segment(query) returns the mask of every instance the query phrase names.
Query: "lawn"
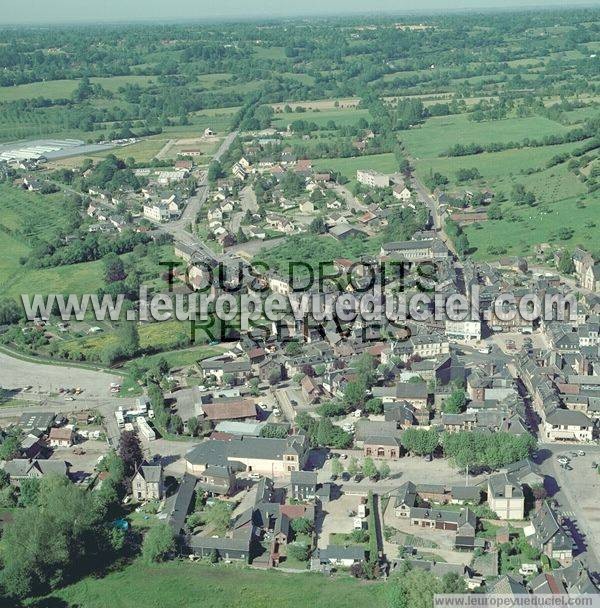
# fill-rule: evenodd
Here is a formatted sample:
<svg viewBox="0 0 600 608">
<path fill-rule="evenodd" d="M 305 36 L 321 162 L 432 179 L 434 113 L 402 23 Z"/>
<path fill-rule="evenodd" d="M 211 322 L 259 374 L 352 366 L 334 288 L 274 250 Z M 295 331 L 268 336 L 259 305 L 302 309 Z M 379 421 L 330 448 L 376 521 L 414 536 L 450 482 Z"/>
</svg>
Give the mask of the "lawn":
<svg viewBox="0 0 600 608">
<path fill-rule="evenodd" d="M 364 583 L 347 576 L 326 577 L 318 574 L 289 574 L 273 571 L 259 571 L 232 565 L 212 566 L 204 563 L 172 562 L 150 567 L 138 561 L 122 570 L 111 573 L 101 579 L 89 578 L 56 592 L 50 597 L 27 605 L 40 608 L 62 604 L 84 606 L 88 608 L 136 608 L 141 605 L 147 608 L 196 608 L 199 604 L 206 608 L 218 608 L 240 606 L 247 608 L 262 608 L 275 604 L 280 608 L 344 608 L 349 605 L 368 605 L 374 608 L 385 606 L 385 586 L 381 583 Z"/>
<path fill-rule="evenodd" d="M 437 157 L 453 145 L 475 143 L 481 144 L 519 142 L 526 138 L 539 139 L 548 135 L 563 134 L 570 129 L 544 117 L 511 118 L 502 120 L 475 122 L 468 120 L 467 115 L 456 115 L 432 118 L 426 121 L 424 125 L 407 131 L 400 134 L 401 139 L 413 157 L 417 159 Z"/>
<path fill-rule="evenodd" d="M 155 355 L 140 357 L 139 359 L 133 360 L 144 366 L 150 367 L 155 364 L 160 360 L 165 359 L 168 363 L 170 368 L 178 368 L 188 366 L 193 364 L 200 360 L 219 355 L 226 351 L 225 347 L 217 346 L 200 345 L 191 348 L 160 353 Z"/>
<path fill-rule="evenodd" d="M 393 173 L 398 171 L 398 164 L 394 154 L 390 153 L 383 153 L 385 154 L 367 155 L 358 157 L 325 159 L 317 159 L 313 161 L 313 165 L 319 170 L 329 170 L 339 172 L 350 180 L 355 180 L 357 169 L 372 169 L 384 173 Z"/>
</svg>

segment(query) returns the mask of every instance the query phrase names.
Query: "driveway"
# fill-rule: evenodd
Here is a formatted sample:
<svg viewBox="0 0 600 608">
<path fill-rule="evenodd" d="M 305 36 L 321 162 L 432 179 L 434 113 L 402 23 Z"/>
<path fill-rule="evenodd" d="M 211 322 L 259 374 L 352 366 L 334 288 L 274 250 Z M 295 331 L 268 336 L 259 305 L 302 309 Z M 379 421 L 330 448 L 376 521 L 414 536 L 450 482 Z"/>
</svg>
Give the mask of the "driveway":
<svg viewBox="0 0 600 608">
<path fill-rule="evenodd" d="M 318 548 L 325 548 L 330 544 L 329 537 L 330 533 L 349 533 L 353 531 L 354 516 L 350 515 L 350 512 L 356 512 L 360 500 L 359 496 L 343 495 L 337 499 L 324 504 L 321 516 L 317 522 L 318 544 Z"/>
</svg>

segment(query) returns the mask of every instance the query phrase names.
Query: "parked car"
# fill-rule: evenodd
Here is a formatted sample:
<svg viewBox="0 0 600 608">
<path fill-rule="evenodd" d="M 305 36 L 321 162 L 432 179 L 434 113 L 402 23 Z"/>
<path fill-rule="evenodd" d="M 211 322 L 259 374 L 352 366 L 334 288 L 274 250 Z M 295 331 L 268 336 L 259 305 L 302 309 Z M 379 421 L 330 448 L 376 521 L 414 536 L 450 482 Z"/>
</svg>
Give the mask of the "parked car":
<svg viewBox="0 0 600 608">
<path fill-rule="evenodd" d="M 578 453 L 579 456 L 585 456 L 585 452 L 583 450 L 579 450 Z"/>
<path fill-rule="evenodd" d="M 346 482 L 350 480 L 350 474 L 347 472 L 343 472 L 341 476 L 342 480 Z"/>
</svg>

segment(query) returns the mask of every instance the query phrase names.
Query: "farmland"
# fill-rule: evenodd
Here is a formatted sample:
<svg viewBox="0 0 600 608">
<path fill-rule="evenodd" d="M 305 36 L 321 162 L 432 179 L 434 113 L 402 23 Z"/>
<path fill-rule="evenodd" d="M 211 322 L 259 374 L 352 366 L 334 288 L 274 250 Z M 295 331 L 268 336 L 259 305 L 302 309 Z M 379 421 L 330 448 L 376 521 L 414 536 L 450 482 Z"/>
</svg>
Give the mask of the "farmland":
<svg viewBox="0 0 600 608">
<path fill-rule="evenodd" d="M 356 125 L 361 118 L 365 120 L 371 120 L 368 110 L 351 109 L 340 109 L 322 110 L 316 110 L 301 112 L 285 112 L 276 115 L 273 125 L 280 128 L 286 128 L 288 124 L 292 123 L 297 120 L 302 120 L 315 123 L 318 126 L 325 126 L 332 121 L 337 126 L 341 126 Z"/>
<path fill-rule="evenodd" d="M 451 146 L 458 144 L 467 144 L 474 143 L 484 145 L 494 143 L 520 142 L 526 138 L 536 138 L 540 139 L 548 135 L 562 134 L 566 132 L 567 128 L 555 122 L 543 117 L 513 118 L 480 122 L 471 122 L 465 114 L 431 118 L 422 127 L 411 129 L 401 135 L 402 140 L 415 159 L 430 158 L 440 156 Z"/>
</svg>

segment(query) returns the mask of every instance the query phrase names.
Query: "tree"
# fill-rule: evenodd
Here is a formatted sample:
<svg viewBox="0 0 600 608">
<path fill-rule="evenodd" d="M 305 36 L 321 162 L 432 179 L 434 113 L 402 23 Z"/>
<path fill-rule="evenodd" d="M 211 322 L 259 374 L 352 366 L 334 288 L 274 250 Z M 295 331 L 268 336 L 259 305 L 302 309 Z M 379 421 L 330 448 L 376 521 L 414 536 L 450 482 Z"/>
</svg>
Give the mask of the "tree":
<svg viewBox="0 0 600 608">
<path fill-rule="evenodd" d="M 326 227 L 325 222 L 321 216 L 314 218 L 309 227 L 310 232 L 316 234 L 324 234 L 326 231 Z"/>
<path fill-rule="evenodd" d="M 344 471 L 344 467 L 342 463 L 339 458 L 335 457 L 337 458 L 332 459 L 331 464 L 331 466 L 332 474 L 337 476 L 339 477 Z"/>
<path fill-rule="evenodd" d="M 466 394 L 463 388 L 457 387 L 452 392 L 446 399 L 443 404 L 442 408 L 443 412 L 450 413 L 455 413 L 457 414 L 463 412 L 466 406 Z"/>
<path fill-rule="evenodd" d="M 442 587 L 440 580 L 429 572 L 420 569 L 416 570 L 409 569 L 391 578 L 387 587 L 388 599 L 388 604 L 389 608 L 430 608 L 433 604 L 433 598 L 436 593 L 441 593 Z"/>
<path fill-rule="evenodd" d="M 335 401 L 328 402 L 324 402 L 317 407 L 317 411 L 321 416 L 328 417 L 333 417 L 342 416 L 346 414 L 347 410 L 347 406 L 343 403 Z"/>
<path fill-rule="evenodd" d="M 118 328 L 119 346 L 123 356 L 130 358 L 135 356 L 139 351 L 140 344 L 138 331 L 136 323 L 132 321 L 123 321 Z"/>
<path fill-rule="evenodd" d="M 383 401 L 379 398 L 372 398 L 367 400 L 365 404 L 365 409 L 369 414 L 376 415 L 381 415 L 383 412 Z"/>
<path fill-rule="evenodd" d="M 442 440 L 444 454 L 452 460 L 458 468 L 473 467 L 482 467 L 495 469 L 528 457 L 536 444 L 535 438 L 530 433 L 516 436 L 503 431 L 490 434 L 478 432 L 462 431 L 455 433 L 444 433 Z"/>
<path fill-rule="evenodd" d="M 252 396 L 259 396 L 260 394 L 260 390 L 259 388 L 260 382 L 258 378 L 253 378 L 249 380 L 249 385 L 251 392 Z"/>
<path fill-rule="evenodd" d="M 10 477 L 8 473 L 2 469 L 0 469 L 0 490 L 1 490 L 9 486 L 10 482 Z"/>
<path fill-rule="evenodd" d="M 363 407 L 366 399 L 366 395 L 367 387 L 364 379 L 358 378 L 347 383 L 344 393 L 344 402 L 350 407 L 355 408 L 359 408 Z"/>
<path fill-rule="evenodd" d="M 231 513 L 229 507 L 224 501 L 216 501 L 210 508 L 206 516 L 206 522 L 213 526 L 216 531 L 224 532 L 230 527 Z"/>
<path fill-rule="evenodd" d="M 308 546 L 303 543 L 294 543 L 296 542 L 287 545 L 287 555 L 292 558 L 299 561 L 304 562 L 308 560 L 310 554 Z"/>
<path fill-rule="evenodd" d="M 150 528 L 145 537 L 142 546 L 142 555 L 144 560 L 148 563 L 156 563 L 164 561 L 175 549 L 175 539 L 171 527 L 167 524 L 162 523 Z"/>
<path fill-rule="evenodd" d="M 338 448 L 345 448 L 352 444 L 352 436 L 339 427 L 338 426 L 334 426 L 329 418 L 321 418 L 314 429 L 314 442 L 319 446 L 324 446 Z"/>
<path fill-rule="evenodd" d="M 118 281 L 122 281 L 127 277 L 123 262 L 120 257 L 113 253 L 109 253 L 103 258 L 104 272 L 104 278 L 106 283 L 112 283 Z"/>
<path fill-rule="evenodd" d="M 359 470 L 358 462 L 356 458 L 352 456 L 349 461 L 347 469 L 348 473 L 352 476 L 354 476 L 358 474 Z"/>
<path fill-rule="evenodd" d="M 112 549 L 107 535 L 108 527 L 103 511 L 99 510 L 93 493 L 74 485 L 68 479 L 55 475 L 40 480 L 37 502 L 14 512 L 14 521 L 4 529 L 2 541 L 3 547 L 3 586 L 8 596 L 20 598 L 44 593 L 64 583 L 67 577 L 72 577 L 74 572 L 83 573 L 97 567 Z"/>
<path fill-rule="evenodd" d="M 37 505 L 40 489 L 40 479 L 34 478 L 29 478 L 21 480 L 19 495 L 19 506 L 26 507 Z"/>
<path fill-rule="evenodd" d="M 312 522 L 308 518 L 304 517 L 298 517 L 291 520 L 291 527 L 295 534 L 310 534 L 312 530 Z"/>
<path fill-rule="evenodd" d="M 170 433 L 175 434 L 183 434 L 184 425 L 181 417 L 177 414 L 172 414 L 169 419 L 168 429 Z"/>
<path fill-rule="evenodd" d="M 0 299 L 0 325 L 7 325 L 17 323 L 23 316 L 23 310 L 16 301 L 11 298 L 4 297 Z"/>
<path fill-rule="evenodd" d="M 372 458 L 366 457 L 362 464 L 362 472 L 365 477 L 371 478 L 375 478 L 378 473 L 377 469 Z"/>
<path fill-rule="evenodd" d="M 423 429 L 409 428 L 404 431 L 401 438 L 402 446 L 408 451 L 418 455 L 432 454 L 439 444 L 439 433 L 434 429 Z"/>
<path fill-rule="evenodd" d="M 272 438 L 277 438 L 281 439 L 287 437 L 288 433 L 286 426 L 277 424 L 269 423 L 262 428 L 260 433 L 261 437 Z"/>
<path fill-rule="evenodd" d="M 131 478 L 143 460 L 143 455 L 140 441 L 138 435 L 133 431 L 123 431 L 119 440 L 118 450 L 118 454 L 123 463 L 125 474 L 127 477 Z"/>
<path fill-rule="evenodd" d="M 200 422 L 197 417 L 193 416 L 187 420 L 187 425 L 188 431 L 191 436 L 196 437 L 200 430 L 201 426 Z"/>
<path fill-rule="evenodd" d="M 0 446 L 0 460 L 11 460 L 16 457 L 19 453 L 21 448 L 21 441 L 20 437 L 16 434 L 9 434 L 4 440 L 4 441 Z"/>
<path fill-rule="evenodd" d="M 269 372 L 268 377 L 268 381 L 271 386 L 276 385 L 281 379 L 281 372 L 279 368 L 275 367 Z"/>
<path fill-rule="evenodd" d="M 391 470 L 389 466 L 386 462 L 384 462 L 380 465 L 379 470 L 379 476 L 384 479 L 388 477 L 389 477 Z"/>
<path fill-rule="evenodd" d="M 575 269 L 574 263 L 572 258 L 572 254 L 565 250 L 561 253 L 560 258 L 558 264 L 558 269 L 561 274 L 569 275 L 574 273 Z"/>
</svg>

